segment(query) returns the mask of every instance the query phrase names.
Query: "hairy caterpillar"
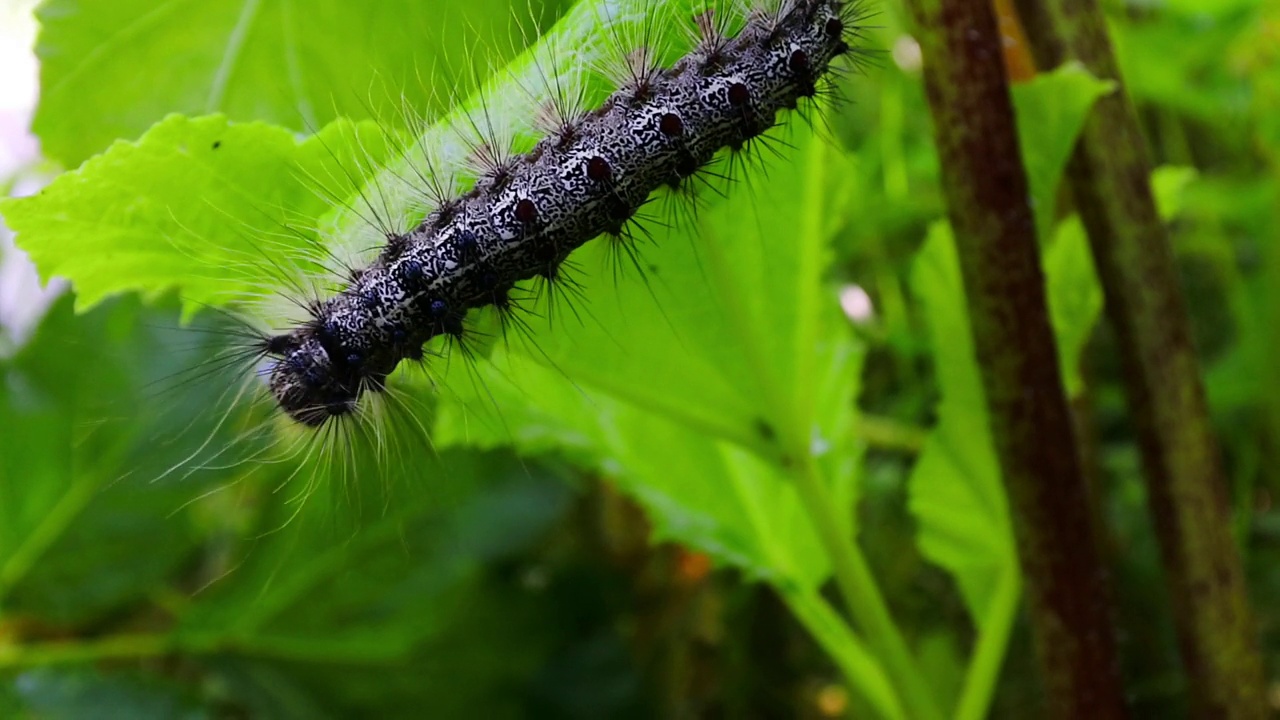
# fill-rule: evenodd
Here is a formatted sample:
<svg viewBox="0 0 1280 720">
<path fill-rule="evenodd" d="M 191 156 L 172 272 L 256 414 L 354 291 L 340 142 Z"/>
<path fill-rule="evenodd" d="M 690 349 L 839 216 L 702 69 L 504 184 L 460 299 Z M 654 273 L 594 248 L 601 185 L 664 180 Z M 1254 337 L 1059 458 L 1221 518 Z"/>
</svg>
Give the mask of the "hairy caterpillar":
<svg viewBox="0 0 1280 720">
<path fill-rule="evenodd" d="M 644 65 L 597 110 L 566 120 L 526 154 L 493 162 L 469 193 L 446 199 L 410 232 L 392 235 L 374 263 L 352 273 L 350 286 L 311 308 L 312 319 L 291 331 L 262 339 L 260 352 L 275 359 L 268 372 L 270 391 L 283 411 L 310 427 L 353 412 L 362 393 L 382 390 L 387 377 L 403 359 L 420 360 L 422 344 L 438 334 L 462 335 L 465 312 L 488 304 L 505 308 L 515 282 L 536 276 L 555 281 L 560 263 L 576 248 L 601 234 L 622 235 L 624 225 L 655 189 L 665 185 L 676 189 L 706 165 L 721 148 L 739 149 L 773 125 L 776 113 L 814 95 L 832 60 L 848 52 L 849 4 L 832 0 L 794 0 L 771 12 L 753 11 L 743 29 L 731 39 L 707 22 L 697 48 L 668 70 Z"/>
<path fill-rule="evenodd" d="M 457 345 L 476 334 L 464 320 L 470 310 L 493 305 L 506 322 L 522 307 L 511 289 L 532 276 L 546 288 L 575 290 L 563 264 L 575 249 L 603 232 L 611 245 L 640 268 L 634 248 L 636 213 L 658 188 L 669 188 L 677 203 L 695 195 L 696 184 L 736 174 L 743 166 L 735 159 L 725 175 L 708 165 L 724 147 L 740 159 L 775 122 L 780 110 L 793 109 L 829 91 L 838 56 L 856 56 L 862 8 L 857 2 L 830 0 L 738 0 L 709 4 L 693 0 L 664 3 L 613 0 L 579 3 L 573 12 L 595 23 L 591 37 L 551 31 L 529 70 L 513 84 L 529 93 L 489 93 L 451 122 L 437 123 L 408 143 L 394 146 L 389 163 L 359 134 L 346 140 L 376 171 L 366 183 L 348 158 L 336 163 L 359 199 L 345 203 L 343 190 L 323 189 L 330 202 L 349 211 L 302 248 L 276 253 L 270 233 L 254 233 L 275 258 L 256 265 L 232 254 L 230 263 L 204 262 L 231 277 L 245 265 L 258 284 L 221 291 L 236 300 L 262 295 L 264 277 L 287 289 L 304 316 L 281 326 L 279 308 L 262 308 L 269 332 L 252 322 L 237 331 L 243 345 L 210 362 L 252 367 L 264 381 L 227 393 L 233 401 L 262 396 L 305 428 L 363 414 L 361 399 L 386 394 L 388 376 L 401 362 L 424 357 L 423 343 L 441 334 Z M 615 29 L 658 26 L 664 11 L 681 12 L 680 24 L 692 30 L 692 49 L 675 58 L 647 41 L 619 38 Z M 234 137 L 215 136 L 205 151 L 227 153 Z M 610 82 L 609 94 L 588 110 L 584 108 L 597 97 L 601 77 Z M 329 431 L 299 435 L 304 445 L 335 436 Z M 224 299 L 205 295 L 194 304 L 221 306 Z M 325 171 L 304 171 L 317 184 L 324 184 Z M 475 165 L 473 187 L 459 181 Z M 607 67 L 610 49 L 623 58 Z M 303 255 L 298 267 L 285 264 Z"/>
</svg>

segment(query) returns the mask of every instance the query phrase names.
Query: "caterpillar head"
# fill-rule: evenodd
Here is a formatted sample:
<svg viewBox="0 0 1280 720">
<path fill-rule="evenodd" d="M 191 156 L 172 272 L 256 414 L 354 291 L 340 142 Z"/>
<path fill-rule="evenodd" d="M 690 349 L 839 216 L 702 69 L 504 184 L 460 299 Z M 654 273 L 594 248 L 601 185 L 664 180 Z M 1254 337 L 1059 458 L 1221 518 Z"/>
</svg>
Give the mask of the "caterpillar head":
<svg viewBox="0 0 1280 720">
<path fill-rule="evenodd" d="M 270 368 L 268 386 L 279 407 L 294 420 L 310 427 L 319 427 L 330 419 L 354 413 L 362 387 L 362 379 L 357 375 L 339 371 L 321 342 L 313 335 L 304 332 L 270 338 L 269 352 L 280 359 Z"/>
</svg>

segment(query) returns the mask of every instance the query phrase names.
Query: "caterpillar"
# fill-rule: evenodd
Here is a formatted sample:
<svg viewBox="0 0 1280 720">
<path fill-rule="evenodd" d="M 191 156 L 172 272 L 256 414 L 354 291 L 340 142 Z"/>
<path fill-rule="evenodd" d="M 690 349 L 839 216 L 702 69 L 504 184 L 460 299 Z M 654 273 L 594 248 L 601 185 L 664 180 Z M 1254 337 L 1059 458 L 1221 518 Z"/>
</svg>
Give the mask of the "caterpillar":
<svg viewBox="0 0 1280 720">
<path fill-rule="evenodd" d="M 861 12 L 856 4 L 839 0 L 786 0 L 772 10 L 752 8 L 740 32 L 729 38 L 712 18 L 704 16 L 695 24 L 699 35 L 695 49 L 666 69 L 641 52 L 630 64 L 627 80 L 597 109 L 563 119 L 528 152 L 510 157 L 489 156 L 475 186 L 459 196 L 438 198 L 437 206 L 407 233 L 388 233 L 384 247 L 369 265 L 349 272 L 349 283 L 330 298 L 308 306 L 309 319 L 286 332 L 261 337 L 256 350 L 270 360 L 264 373 L 271 396 L 283 412 L 303 426 L 316 427 L 356 412 L 363 394 L 384 392 L 387 378 L 401 362 L 422 360 L 424 343 L 441 334 L 461 339 L 467 312 L 487 305 L 509 311 L 515 283 L 537 277 L 555 284 L 563 262 L 574 250 L 598 236 L 622 237 L 638 209 L 661 187 L 679 191 L 723 149 L 739 152 L 776 123 L 778 113 L 817 97 L 835 59 L 853 52 L 849 41 Z"/>
<path fill-rule="evenodd" d="M 573 276 L 584 244 L 604 234 L 604 249 L 649 277 L 636 241 L 651 238 L 645 204 L 665 197 L 696 220 L 705 188 L 717 192 L 780 139 L 769 131 L 793 110 L 812 126 L 818 102 L 833 97 L 838 74 L 860 60 L 865 6 L 857 0 L 583 0 L 473 99 L 450 98 L 451 114 L 443 119 L 413 116 L 400 129 L 340 120 L 301 140 L 280 129 L 228 122 L 223 117 L 168 118 L 137 143 L 122 143 L 55 182 L 48 193 L 5 206 L 6 214 L 45 273 L 65 271 L 88 304 L 125 289 L 156 293 L 179 284 L 187 316 L 212 307 L 213 332 L 231 344 L 164 385 L 161 394 L 201 381 L 226 389 L 214 408 L 218 430 L 166 472 L 188 473 L 261 459 L 285 442 L 306 461 L 341 444 L 372 444 L 379 459 L 417 444 L 420 429 L 431 446 L 464 424 L 430 416 L 435 400 L 410 410 L 412 371 L 442 352 L 428 342 L 436 337 L 471 360 L 486 333 L 480 308 L 496 308 L 498 320 L 530 337 L 524 286 L 531 277 L 541 299 L 575 301 L 587 295 Z M 82 183 L 97 183 L 128 214 L 140 207 L 154 223 L 127 248 L 126 262 L 182 269 L 134 277 L 89 274 L 90 265 L 103 259 L 80 222 L 95 222 L 91 207 L 72 199 Z M 737 409 L 733 421 L 717 422 L 717 433 L 748 446 L 769 447 L 774 427 L 794 425 L 733 387 L 712 382 L 705 387 Z M 223 199 L 236 204 L 246 190 L 227 179 L 225 170 L 272 177 L 249 185 L 254 201 L 222 210 Z M 315 458 L 326 476 L 334 459 L 343 467 L 365 453 L 347 446 L 336 456 Z M 149 152 L 177 152 L 164 175 L 148 175 Z M 141 188 L 117 183 L 119 169 L 135 167 Z M 673 28 L 688 28 L 689 41 L 667 49 Z M 397 450 L 401 438 L 383 427 L 404 429 L 416 437 Z M 271 195 L 292 173 L 299 189 Z M 664 249 L 657 254 L 682 265 L 691 258 Z M 431 377 L 432 386 L 458 392 L 458 384 Z M 503 424 L 499 399 L 481 387 Z M 273 218 L 262 206 L 281 208 L 283 217 Z M 254 224 L 268 216 L 275 229 Z M 288 154 L 307 144 L 311 154 Z M 619 37 L 640 28 L 640 38 Z"/>
</svg>

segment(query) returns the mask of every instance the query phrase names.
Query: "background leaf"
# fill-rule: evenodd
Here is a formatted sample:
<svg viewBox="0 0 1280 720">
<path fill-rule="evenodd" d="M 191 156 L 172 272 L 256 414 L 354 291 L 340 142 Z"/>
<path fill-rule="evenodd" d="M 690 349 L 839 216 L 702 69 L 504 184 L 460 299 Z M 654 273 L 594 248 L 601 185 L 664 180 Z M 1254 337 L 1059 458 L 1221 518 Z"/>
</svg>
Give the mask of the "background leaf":
<svg viewBox="0 0 1280 720">
<path fill-rule="evenodd" d="M 923 554 L 955 575 L 971 617 L 980 622 L 985 616 L 1001 575 L 1016 566 L 1017 559 L 1008 507 L 990 434 L 982 386 L 965 308 L 964 291 L 950 227 L 941 223 L 934 226 L 916 262 L 912 283 L 928 314 L 942 399 L 937 409 L 939 421 L 910 477 L 911 509 L 920 522 L 919 541 Z"/>
<path fill-rule="evenodd" d="M 30 671 L 19 677 L 15 683 L 18 695 L 25 700 L 26 708 L 38 717 L 50 720 L 70 720 L 89 717 L 169 718 L 173 720 L 204 720 L 213 716 L 180 684 L 158 678 L 139 675 L 103 674 L 88 669 L 71 673 L 42 670 Z"/>
<path fill-rule="evenodd" d="M 8 615 L 30 616 L 40 622 L 80 624 L 98 618 L 121 603 L 150 591 L 192 551 L 200 535 L 178 507 L 229 473 L 189 473 L 151 483 L 176 463 L 189 459 L 198 467 L 204 440 L 219 448 L 229 440 L 229 431 L 216 425 L 218 400 L 217 373 L 210 376 L 212 382 L 151 406 L 156 414 L 132 415 L 139 397 L 157 390 L 152 383 L 190 365 L 208 345 L 174 349 L 175 332 L 138 326 L 144 320 L 159 322 L 163 314 L 141 310 L 136 301 L 101 306 L 89 315 L 73 315 L 70 296 L 57 302 L 34 339 L 16 357 L 0 361 L 0 413 L 6 429 L 0 439 L 0 601 Z"/>
<path fill-rule="evenodd" d="M 1018 120 L 1020 146 L 1029 184 L 1040 237 L 1049 237 L 1055 216 L 1058 187 L 1075 142 L 1095 101 L 1107 93 L 1117 91 L 1114 83 L 1097 79 L 1078 63 L 1069 63 L 1050 72 L 1037 74 L 1031 81 L 1014 84 L 1012 90 Z"/>
<path fill-rule="evenodd" d="M 512 4 L 503 0 L 477 0 L 465 3 L 380 2 L 367 5 L 328 2 L 299 4 L 290 0 L 250 0 L 241 4 L 204 0 L 93 2 L 82 0 L 47 0 L 39 8 L 42 97 L 34 124 L 46 155 L 74 167 L 118 138 L 134 138 L 170 112 L 192 115 L 223 114 L 236 121 L 266 120 L 299 132 L 314 132 L 337 117 L 394 119 L 403 101 L 424 117 L 447 107 L 453 92 L 463 94 L 485 72 L 468 70 L 499 60 L 519 48 L 519 24 L 548 23 L 554 16 L 554 3 L 544 12 L 541 3 Z M 457 89 L 446 93 L 422 79 L 451 64 Z"/>
<path fill-rule="evenodd" d="M 974 621 L 982 624 L 1002 576 L 1013 573 L 1017 560 L 1010 517 L 989 428 L 980 375 L 965 307 L 964 290 L 950 227 L 935 224 L 917 260 L 912 285 L 927 310 L 942 398 L 937 411 L 939 422 L 911 476 L 911 509 L 921 522 L 919 540 L 923 554 L 955 575 Z M 1075 223 L 1064 223 L 1065 230 L 1043 256 L 1050 310 L 1059 346 L 1059 359 L 1070 391 L 1081 392 L 1080 356 L 1102 309 L 1101 291 L 1092 269 L 1086 238 Z"/>
</svg>

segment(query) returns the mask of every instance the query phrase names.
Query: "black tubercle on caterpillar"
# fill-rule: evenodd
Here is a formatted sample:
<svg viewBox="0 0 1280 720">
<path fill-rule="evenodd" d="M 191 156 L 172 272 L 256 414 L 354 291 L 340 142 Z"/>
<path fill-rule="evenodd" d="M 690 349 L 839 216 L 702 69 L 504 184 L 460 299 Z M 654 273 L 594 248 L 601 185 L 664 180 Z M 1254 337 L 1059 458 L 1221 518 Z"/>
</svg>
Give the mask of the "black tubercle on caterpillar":
<svg viewBox="0 0 1280 720">
<path fill-rule="evenodd" d="M 801 99 L 813 97 L 832 60 L 850 51 L 842 12 L 848 3 L 840 0 L 784 0 L 777 13 L 753 13 L 735 38 L 704 32 L 700 45 L 670 68 L 643 74 L 643 82 L 621 87 L 598 108 L 565 125 L 573 131 L 549 134 L 529 152 L 503 161 L 458 199 L 445 201 L 413 230 L 391 238 L 370 266 L 355 274 L 344 291 L 314 307 L 311 320 L 290 332 L 263 340 L 262 352 L 276 358 L 269 370 L 269 388 L 279 406 L 294 420 L 312 427 L 355 411 L 362 393 L 381 391 L 388 375 L 405 359 L 421 359 L 423 343 L 440 334 L 462 337 L 464 316 L 471 309 L 491 305 L 504 309 L 515 282 L 535 277 L 553 278 L 561 262 L 576 248 L 604 233 L 616 234 L 653 192 L 664 186 L 676 187 L 707 165 L 722 148 L 738 149 L 773 126 L 778 111 L 795 108 Z"/>
</svg>

